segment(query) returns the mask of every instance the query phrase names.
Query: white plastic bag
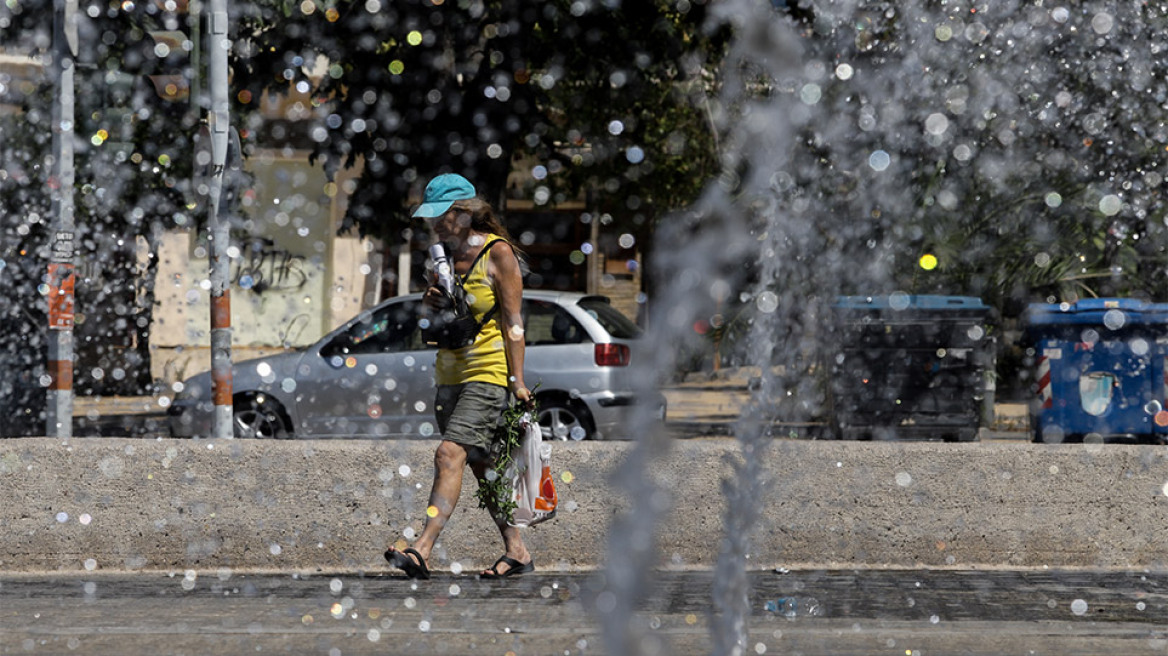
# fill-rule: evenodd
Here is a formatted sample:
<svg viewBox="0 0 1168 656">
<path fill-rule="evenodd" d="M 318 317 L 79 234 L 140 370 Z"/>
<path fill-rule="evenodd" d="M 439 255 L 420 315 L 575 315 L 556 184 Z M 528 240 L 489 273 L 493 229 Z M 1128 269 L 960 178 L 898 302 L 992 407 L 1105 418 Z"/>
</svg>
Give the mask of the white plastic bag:
<svg viewBox="0 0 1168 656">
<path fill-rule="evenodd" d="M 519 451 L 509 469 L 512 486 L 512 501 L 516 504 L 509 525 L 519 527 L 530 526 L 554 517 L 558 499 L 550 469 L 551 444 L 543 444 L 540 428 L 534 417 L 528 412 L 519 419 L 519 426 L 523 433 Z"/>
</svg>

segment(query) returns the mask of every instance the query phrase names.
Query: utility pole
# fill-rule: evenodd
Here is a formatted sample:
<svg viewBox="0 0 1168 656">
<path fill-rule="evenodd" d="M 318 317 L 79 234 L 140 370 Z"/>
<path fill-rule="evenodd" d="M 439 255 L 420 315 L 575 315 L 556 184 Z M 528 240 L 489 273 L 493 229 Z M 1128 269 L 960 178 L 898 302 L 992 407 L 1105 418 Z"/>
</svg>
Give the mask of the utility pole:
<svg viewBox="0 0 1168 656">
<path fill-rule="evenodd" d="M 54 0 L 52 78 L 56 89 L 52 112 L 52 136 L 53 158 L 49 183 L 52 196 L 51 249 L 47 273 L 49 330 L 48 363 L 50 382 L 47 398 L 46 436 L 72 437 L 73 391 L 73 347 L 75 266 L 74 257 L 75 224 L 74 207 L 74 180 L 75 67 L 78 54 L 78 0 Z"/>
<path fill-rule="evenodd" d="M 208 203 L 208 217 L 211 294 L 210 301 L 213 415 L 212 436 L 218 438 L 233 438 L 233 382 L 231 344 L 232 340 L 229 280 L 229 257 L 227 251 L 230 237 L 229 224 L 220 214 L 224 191 L 224 177 L 227 169 L 230 125 L 228 97 L 228 53 L 229 49 L 227 0 L 209 0 L 210 9 L 208 25 L 208 47 L 210 107 L 208 114 L 208 125 L 210 130 L 212 162 Z"/>
</svg>

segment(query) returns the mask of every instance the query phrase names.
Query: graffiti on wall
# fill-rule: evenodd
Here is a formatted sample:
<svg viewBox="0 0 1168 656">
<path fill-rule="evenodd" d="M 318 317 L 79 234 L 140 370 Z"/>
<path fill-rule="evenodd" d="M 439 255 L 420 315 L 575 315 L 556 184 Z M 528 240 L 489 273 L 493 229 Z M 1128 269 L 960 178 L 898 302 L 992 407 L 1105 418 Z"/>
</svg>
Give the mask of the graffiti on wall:
<svg viewBox="0 0 1168 656">
<path fill-rule="evenodd" d="M 240 288 L 259 294 L 269 291 L 287 292 L 301 289 L 308 282 L 308 274 L 305 267 L 306 258 L 276 247 L 272 240 L 265 238 L 253 239 L 244 247 L 240 257 L 235 262 L 232 283 Z"/>
</svg>

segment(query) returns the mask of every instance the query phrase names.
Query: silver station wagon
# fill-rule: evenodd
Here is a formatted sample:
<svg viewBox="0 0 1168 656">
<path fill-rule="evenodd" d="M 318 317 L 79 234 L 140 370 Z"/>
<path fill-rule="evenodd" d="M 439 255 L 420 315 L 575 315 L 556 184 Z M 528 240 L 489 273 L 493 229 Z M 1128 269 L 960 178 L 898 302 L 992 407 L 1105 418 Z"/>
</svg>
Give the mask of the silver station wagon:
<svg viewBox="0 0 1168 656">
<path fill-rule="evenodd" d="M 434 437 L 438 432 L 433 413 L 435 349 L 423 343 L 418 322 L 421 294 L 393 298 L 363 313 L 306 348 L 234 364 L 233 371 L 234 434 L 240 438 L 375 438 Z M 525 382 L 536 394 L 540 411 L 539 420 L 545 439 L 631 439 L 630 420 L 635 403 L 648 403 L 659 420 L 665 417 L 665 397 L 657 391 L 639 397 L 634 391 L 635 366 L 649 362 L 637 356 L 645 346 L 639 328 L 601 296 L 545 291 L 524 291 L 523 310 L 526 331 Z M 169 409 L 169 430 L 176 437 L 210 436 L 213 409 L 209 371 L 187 379 Z"/>
</svg>

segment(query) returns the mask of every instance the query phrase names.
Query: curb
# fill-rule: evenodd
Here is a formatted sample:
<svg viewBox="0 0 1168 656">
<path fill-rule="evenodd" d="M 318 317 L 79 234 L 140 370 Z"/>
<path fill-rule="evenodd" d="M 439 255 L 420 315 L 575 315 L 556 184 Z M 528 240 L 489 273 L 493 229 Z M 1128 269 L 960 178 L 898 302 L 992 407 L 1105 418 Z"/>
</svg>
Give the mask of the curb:
<svg viewBox="0 0 1168 656">
<path fill-rule="evenodd" d="M 568 571 L 601 567 L 609 549 L 649 537 L 612 533 L 631 513 L 660 515 L 652 541 L 659 567 L 710 568 L 719 554 L 710 542 L 725 532 L 731 497 L 749 500 L 757 519 L 746 556 L 750 568 L 808 567 L 991 568 L 1168 568 L 1168 533 L 1154 529 L 1168 523 L 1168 460 L 1162 447 L 1118 445 L 955 444 L 779 440 L 763 442 L 747 464 L 736 440 L 669 440 L 667 450 L 630 472 L 629 459 L 645 456 L 632 442 L 556 442 L 552 460 L 560 506 L 556 519 L 526 531 L 525 538 L 546 569 Z M 0 511 L 0 569 L 7 571 L 195 570 L 238 569 L 386 571 L 381 554 L 387 544 L 421 531 L 435 452 L 432 442 L 357 440 L 320 441 L 30 438 L 0 441 L 0 478 L 7 498 Z M 473 497 L 474 483 L 467 473 L 460 503 L 443 534 L 434 563 L 437 569 L 489 566 L 499 551 L 498 532 Z"/>
</svg>

